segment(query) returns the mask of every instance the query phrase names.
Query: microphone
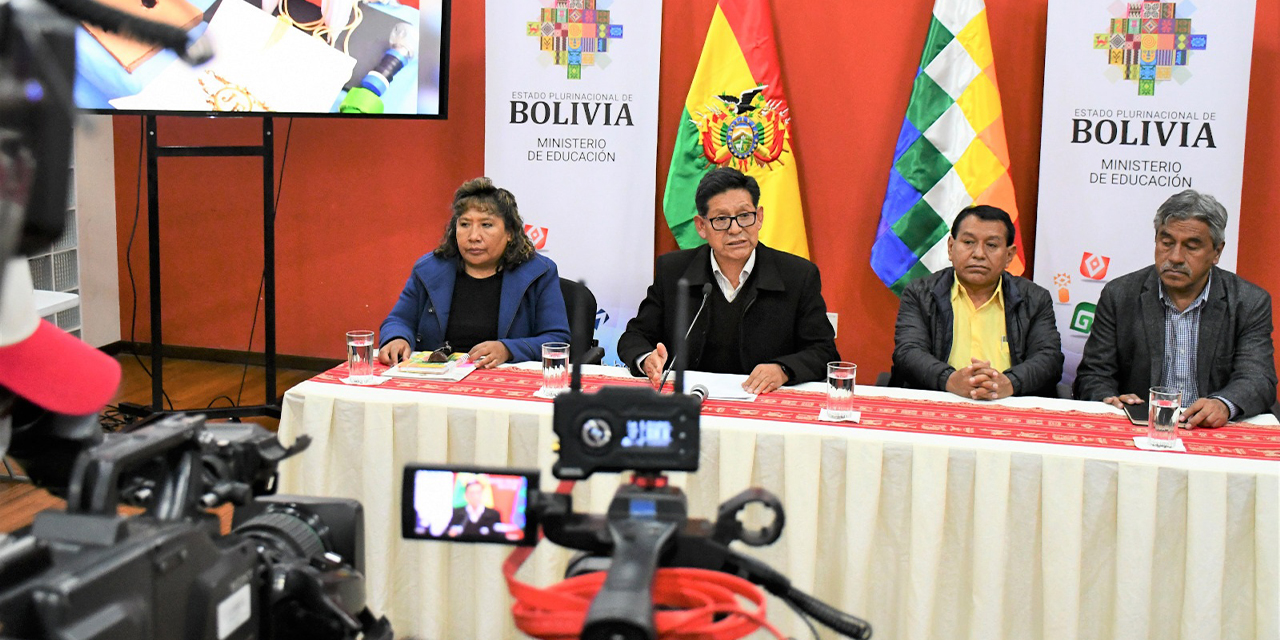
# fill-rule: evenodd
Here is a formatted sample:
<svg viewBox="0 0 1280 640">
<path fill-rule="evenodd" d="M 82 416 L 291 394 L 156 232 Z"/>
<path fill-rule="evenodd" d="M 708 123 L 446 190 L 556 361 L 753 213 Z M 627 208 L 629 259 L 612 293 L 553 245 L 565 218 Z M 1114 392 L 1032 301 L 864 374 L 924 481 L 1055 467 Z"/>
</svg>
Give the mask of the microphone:
<svg viewBox="0 0 1280 640">
<path fill-rule="evenodd" d="M 689 394 L 698 397 L 700 404 L 704 403 L 707 399 L 709 395 L 709 391 L 707 387 L 701 384 L 695 384 L 690 388 Z"/>
<path fill-rule="evenodd" d="M 712 285 L 709 281 L 702 286 L 702 299 L 699 307 L 684 336 L 684 340 L 687 341 L 692 329 L 704 308 L 712 291 Z M 668 361 L 658 388 L 660 394 L 675 363 L 678 354 L 673 354 L 672 358 Z"/>
</svg>

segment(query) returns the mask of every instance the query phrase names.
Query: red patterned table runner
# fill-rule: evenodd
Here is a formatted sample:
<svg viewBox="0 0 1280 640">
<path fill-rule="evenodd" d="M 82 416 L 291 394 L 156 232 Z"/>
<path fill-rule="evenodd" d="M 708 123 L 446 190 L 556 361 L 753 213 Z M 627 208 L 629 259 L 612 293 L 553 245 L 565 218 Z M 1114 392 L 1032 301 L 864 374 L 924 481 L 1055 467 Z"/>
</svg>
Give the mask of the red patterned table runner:
<svg viewBox="0 0 1280 640">
<path fill-rule="evenodd" d="M 1123 416 L 1059 410 L 1015 408 L 994 404 L 982 405 L 863 396 L 855 398 L 862 417 L 859 423 L 831 423 L 818 420 L 818 413 L 825 403 L 825 394 L 784 389 L 760 397 L 753 403 L 708 400 L 703 406 L 703 414 L 740 418 L 923 433 L 1018 441 L 1053 443 L 1133 450 L 1132 437 L 1145 434 L 1146 428 L 1134 426 Z M 377 388 L 542 402 L 551 402 L 532 395 L 542 384 L 541 372 L 516 369 L 477 370 L 460 382 L 392 378 Z M 1266 460 L 1280 459 L 1280 426 L 1239 424 L 1216 429 L 1181 430 L 1179 435 L 1188 451 L 1197 454 Z M 647 385 L 645 380 L 584 375 L 583 388 L 589 392 L 608 385 Z M 345 363 L 311 379 L 318 382 L 341 384 L 348 372 Z M 375 374 L 386 370 L 385 366 L 375 365 Z"/>
</svg>

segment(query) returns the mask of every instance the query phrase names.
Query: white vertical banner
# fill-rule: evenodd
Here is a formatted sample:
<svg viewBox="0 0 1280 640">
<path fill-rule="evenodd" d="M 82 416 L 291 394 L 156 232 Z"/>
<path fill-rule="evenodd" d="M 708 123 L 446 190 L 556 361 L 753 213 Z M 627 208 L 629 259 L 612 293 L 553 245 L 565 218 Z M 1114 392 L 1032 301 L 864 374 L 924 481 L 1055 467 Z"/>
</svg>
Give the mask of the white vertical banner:
<svg viewBox="0 0 1280 640">
<path fill-rule="evenodd" d="M 1235 270 L 1255 7 L 1254 0 L 1179 0 L 1170 2 L 1131 0 L 1049 0 L 1034 280 L 1052 293 L 1066 360 L 1064 381 L 1072 382 L 1092 324 L 1096 303 L 1105 282 L 1151 264 L 1154 256 L 1154 216 L 1160 203 L 1188 187 L 1216 197 L 1229 213 L 1226 245 L 1219 266 Z"/>
<path fill-rule="evenodd" d="M 514 193 L 528 230 L 540 252 L 556 262 L 563 277 L 584 280 L 597 298 L 596 336 L 606 351 L 606 365 L 616 361 L 616 340 L 638 308 L 653 272 L 658 95 L 662 4 L 660 0 L 486 0 L 486 85 L 485 172 L 499 185 Z"/>
</svg>

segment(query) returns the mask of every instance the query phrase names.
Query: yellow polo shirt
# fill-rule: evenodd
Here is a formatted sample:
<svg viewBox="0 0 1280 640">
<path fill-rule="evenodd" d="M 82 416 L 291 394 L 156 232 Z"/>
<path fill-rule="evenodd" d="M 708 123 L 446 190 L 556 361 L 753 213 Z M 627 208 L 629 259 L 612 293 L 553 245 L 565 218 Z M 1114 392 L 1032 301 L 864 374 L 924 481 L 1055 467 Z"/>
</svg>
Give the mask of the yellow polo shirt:
<svg viewBox="0 0 1280 640">
<path fill-rule="evenodd" d="M 958 369 L 972 365 L 971 358 L 989 361 L 994 369 L 1003 372 L 1011 367 L 1007 338 L 1002 288 L 1002 280 L 998 282 L 994 294 L 980 307 L 976 309 L 967 292 L 957 279 L 953 283 L 950 297 L 954 316 L 952 347 L 948 363 Z"/>
</svg>

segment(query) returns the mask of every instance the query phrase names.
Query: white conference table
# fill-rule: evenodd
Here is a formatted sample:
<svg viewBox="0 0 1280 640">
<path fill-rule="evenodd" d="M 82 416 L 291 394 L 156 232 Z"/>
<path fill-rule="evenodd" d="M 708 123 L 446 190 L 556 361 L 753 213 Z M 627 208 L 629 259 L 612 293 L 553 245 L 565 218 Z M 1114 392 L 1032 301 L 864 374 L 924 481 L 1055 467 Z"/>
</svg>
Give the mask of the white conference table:
<svg viewBox="0 0 1280 640">
<path fill-rule="evenodd" d="M 774 546 L 748 551 L 783 572 L 802 590 L 871 622 L 877 639 L 1227 639 L 1280 639 L 1280 462 L 1271 461 L 784 422 L 703 415 L 700 471 L 671 477 L 688 494 L 691 517 L 714 518 L 717 504 L 754 485 L 780 496 L 788 518 L 781 538 Z M 551 404 L 543 402 L 418 392 L 307 381 L 286 393 L 279 433 L 286 445 L 303 433 L 314 438 L 310 450 L 281 464 L 280 492 L 355 498 L 365 506 L 366 593 L 371 608 L 390 617 L 398 637 L 449 639 L 525 637 L 515 630 L 500 566 L 510 547 L 400 540 L 400 483 L 404 465 L 413 462 L 540 468 L 544 490 L 554 489 Z M 517 577 L 542 587 L 560 580 L 570 553 L 543 541 Z M 604 513 L 620 477 L 601 473 L 574 488 L 574 510 Z M 997 402 L 1005 406 L 1120 414 L 1104 404 L 1037 398 L 1011 398 Z M 965 402 L 947 394 L 859 385 L 857 396 Z M 770 597 L 770 618 L 794 638 L 808 634 L 785 606 Z M 617 369 L 587 367 L 586 373 L 617 375 Z M 839 637 L 821 626 L 822 637 Z"/>
</svg>

